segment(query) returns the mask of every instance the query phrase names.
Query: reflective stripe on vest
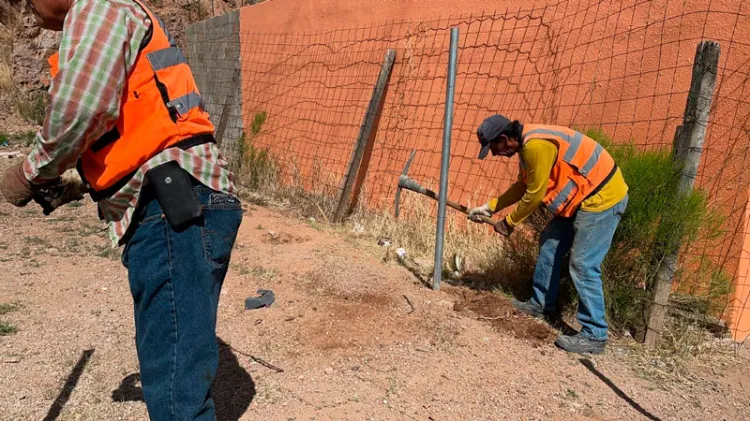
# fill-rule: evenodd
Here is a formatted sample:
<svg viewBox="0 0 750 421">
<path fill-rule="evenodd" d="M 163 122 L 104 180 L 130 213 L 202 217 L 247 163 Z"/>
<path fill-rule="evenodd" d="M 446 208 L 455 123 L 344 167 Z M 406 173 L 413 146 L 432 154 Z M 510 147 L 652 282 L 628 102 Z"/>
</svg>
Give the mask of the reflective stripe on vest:
<svg viewBox="0 0 750 421">
<path fill-rule="evenodd" d="M 598 190 L 600 186 L 607 182 L 617 168 L 614 161 L 604 148 L 597 142 L 579 132 L 563 127 L 558 126 L 526 125 L 523 134 L 524 144 L 527 140 L 536 139 L 544 139 L 555 143 L 558 149 L 558 154 L 548 183 L 548 187 L 543 202 L 548 209 L 556 215 L 567 216 L 572 216 L 582 201 Z M 521 169 L 524 180 L 526 176 L 525 167 L 521 160 Z"/>
</svg>

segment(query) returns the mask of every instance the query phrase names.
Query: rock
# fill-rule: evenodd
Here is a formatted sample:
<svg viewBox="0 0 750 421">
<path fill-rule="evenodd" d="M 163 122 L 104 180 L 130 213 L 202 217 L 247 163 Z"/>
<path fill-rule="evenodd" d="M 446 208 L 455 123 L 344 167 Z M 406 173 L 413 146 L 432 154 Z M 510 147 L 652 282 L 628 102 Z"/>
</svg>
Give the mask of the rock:
<svg viewBox="0 0 750 421">
<path fill-rule="evenodd" d="M 18 31 L 18 36 L 14 39 L 13 54 L 13 75 L 15 83 L 27 92 L 37 91 L 46 89 L 50 83 L 49 65 L 47 60 L 59 47 L 60 33 L 41 29 L 36 25 L 35 18 L 29 14 L 24 16 L 22 29 Z"/>
<path fill-rule="evenodd" d="M 332 367 L 328 367 L 324 370 L 325 374 L 330 375 L 334 374 L 334 369 Z"/>
<path fill-rule="evenodd" d="M 17 355 L 4 355 L 0 356 L 0 362 L 5 363 L 17 363 L 21 361 L 21 357 Z"/>
<path fill-rule="evenodd" d="M 405 249 L 403 248 L 399 248 L 395 250 L 397 255 L 400 259 L 404 259 L 406 255 L 407 254 Z"/>
</svg>

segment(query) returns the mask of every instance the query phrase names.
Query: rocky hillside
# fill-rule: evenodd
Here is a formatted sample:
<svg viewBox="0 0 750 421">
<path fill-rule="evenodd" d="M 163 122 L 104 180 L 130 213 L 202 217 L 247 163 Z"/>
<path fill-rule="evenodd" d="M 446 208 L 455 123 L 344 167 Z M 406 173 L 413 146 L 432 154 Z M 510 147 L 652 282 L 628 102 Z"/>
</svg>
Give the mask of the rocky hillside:
<svg viewBox="0 0 750 421">
<path fill-rule="evenodd" d="M 42 123 L 46 98 L 46 91 L 49 85 L 49 72 L 47 58 L 56 51 L 59 43 L 59 33 L 43 30 L 36 26 L 34 17 L 28 13 L 24 0 L 0 0 L 0 133 L 7 132 L 11 133 L 29 130 Z M 179 45 L 184 47 L 184 28 L 194 22 L 223 14 L 225 11 L 240 8 L 242 0 L 148 0 L 147 2 L 165 23 Z"/>
</svg>

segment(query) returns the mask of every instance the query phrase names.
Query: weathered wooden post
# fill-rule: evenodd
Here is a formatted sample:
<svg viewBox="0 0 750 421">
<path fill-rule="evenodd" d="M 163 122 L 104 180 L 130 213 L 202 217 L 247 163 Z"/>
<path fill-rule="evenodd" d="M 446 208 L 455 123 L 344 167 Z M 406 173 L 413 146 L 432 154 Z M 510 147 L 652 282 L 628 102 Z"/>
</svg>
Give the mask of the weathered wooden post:
<svg viewBox="0 0 750 421">
<path fill-rule="evenodd" d="M 693 189 L 699 166 L 716 82 L 720 47 L 715 41 L 701 41 L 697 48 L 693 68 L 691 85 L 683 118 L 682 126 L 678 126 L 673 145 L 674 159 L 682 167 L 677 189 L 677 195 L 686 195 Z M 648 346 L 656 345 L 664 328 L 670 295 L 677 264 L 679 247 L 675 247 L 665 258 L 659 269 L 654 290 L 653 300 L 648 313 L 648 318 L 644 342 Z"/>
<path fill-rule="evenodd" d="M 377 129 L 376 125 L 378 120 L 379 113 L 382 111 L 383 99 L 395 59 L 395 49 L 388 49 L 387 51 L 366 112 L 348 164 L 347 169 L 341 181 L 340 191 L 333 217 L 333 222 L 341 222 L 350 202 L 351 193 L 357 177 L 368 142 L 372 142 L 372 136 Z"/>
</svg>

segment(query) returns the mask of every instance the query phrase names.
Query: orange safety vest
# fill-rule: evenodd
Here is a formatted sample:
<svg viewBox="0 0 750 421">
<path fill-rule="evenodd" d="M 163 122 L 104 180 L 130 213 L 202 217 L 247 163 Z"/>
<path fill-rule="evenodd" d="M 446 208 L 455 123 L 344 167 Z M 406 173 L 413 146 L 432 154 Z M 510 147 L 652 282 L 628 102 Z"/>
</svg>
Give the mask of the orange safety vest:
<svg viewBox="0 0 750 421">
<path fill-rule="evenodd" d="M 566 127 L 546 125 L 530 125 L 524 125 L 522 137 L 524 142 L 533 139 L 544 139 L 555 143 L 558 149 L 556 161 L 551 171 L 546 193 L 543 199 L 543 203 L 553 214 L 565 217 L 573 216 L 583 201 L 600 190 L 615 173 L 617 169 L 616 164 L 610 154 L 597 142 L 581 133 Z M 521 158 L 521 172 L 525 182 L 526 178 L 525 165 Z"/>
<path fill-rule="evenodd" d="M 114 128 L 92 144 L 81 156 L 77 166 L 82 178 L 91 190 L 91 199 L 98 201 L 110 196 L 124 186 L 143 164 L 158 153 L 170 147 L 179 147 L 183 149 L 203 143 L 214 142 L 213 134 L 214 128 L 204 107 L 203 101 L 186 60 L 162 21 L 139 0 L 134 0 L 148 15 L 151 21 L 151 27 L 140 49 L 133 68 L 124 86 L 119 116 Z M 49 60 L 53 78 L 59 72 L 57 52 Z"/>
</svg>

